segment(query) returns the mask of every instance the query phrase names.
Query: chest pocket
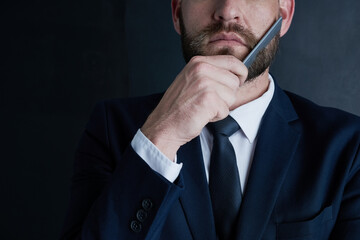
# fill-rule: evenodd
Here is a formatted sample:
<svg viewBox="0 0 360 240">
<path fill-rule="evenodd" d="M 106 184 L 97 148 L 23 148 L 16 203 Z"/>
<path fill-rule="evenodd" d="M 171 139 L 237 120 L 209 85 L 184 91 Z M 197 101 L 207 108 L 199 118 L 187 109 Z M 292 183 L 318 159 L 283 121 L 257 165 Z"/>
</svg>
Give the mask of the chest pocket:
<svg viewBox="0 0 360 240">
<path fill-rule="evenodd" d="M 315 239 L 313 240 L 323 239 L 322 235 L 329 235 L 325 232 L 330 232 L 331 230 L 324 229 L 329 221 L 333 219 L 333 212 L 332 205 L 324 209 L 316 216 L 312 219 L 307 221 L 296 222 L 284 223 L 277 225 L 277 239 L 282 240 L 288 239 L 295 240 L 308 240 Z"/>
</svg>

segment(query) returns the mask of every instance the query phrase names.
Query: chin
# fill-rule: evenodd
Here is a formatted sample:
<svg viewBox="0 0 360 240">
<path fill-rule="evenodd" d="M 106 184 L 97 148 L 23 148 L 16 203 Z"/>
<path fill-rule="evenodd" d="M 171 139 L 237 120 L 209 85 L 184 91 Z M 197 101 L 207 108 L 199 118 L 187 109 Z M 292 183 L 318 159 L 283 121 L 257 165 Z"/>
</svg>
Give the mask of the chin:
<svg viewBox="0 0 360 240">
<path fill-rule="evenodd" d="M 220 55 L 231 55 L 237 58 L 241 61 L 246 58 L 246 53 L 240 53 L 240 52 L 235 50 L 234 48 L 230 47 L 220 47 L 222 48 L 212 49 L 206 49 L 208 50 L 203 52 L 206 53 L 202 55 L 206 55 L 209 56 Z"/>
</svg>

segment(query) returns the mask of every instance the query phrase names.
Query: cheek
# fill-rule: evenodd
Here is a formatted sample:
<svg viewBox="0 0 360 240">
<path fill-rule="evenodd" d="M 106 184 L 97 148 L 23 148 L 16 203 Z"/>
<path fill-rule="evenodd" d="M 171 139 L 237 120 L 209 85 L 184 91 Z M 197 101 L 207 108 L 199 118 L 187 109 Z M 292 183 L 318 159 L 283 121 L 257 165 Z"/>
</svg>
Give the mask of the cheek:
<svg viewBox="0 0 360 240">
<path fill-rule="evenodd" d="M 258 38 L 262 37 L 265 33 L 272 25 L 277 20 L 279 11 L 278 7 L 264 6 L 259 7 L 259 3 L 258 5 L 254 7 L 251 11 L 252 14 L 248 16 L 248 19 L 247 19 L 251 26 L 251 29 Z"/>
<path fill-rule="evenodd" d="M 210 23 L 210 22 L 206 20 L 209 19 L 205 17 L 207 13 L 203 11 L 199 10 L 199 11 L 194 10 L 190 10 L 185 13 L 183 13 L 183 22 L 187 32 L 190 35 L 192 35 L 204 29 L 204 27 L 208 26 Z"/>
<path fill-rule="evenodd" d="M 185 1 L 183 0 L 181 7 L 182 9 L 183 18 L 184 24 L 186 28 L 189 33 L 195 33 L 201 30 L 205 27 L 209 25 L 211 23 L 212 15 L 213 15 L 214 1 L 204 0 L 189 0 Z"/>
</svg>

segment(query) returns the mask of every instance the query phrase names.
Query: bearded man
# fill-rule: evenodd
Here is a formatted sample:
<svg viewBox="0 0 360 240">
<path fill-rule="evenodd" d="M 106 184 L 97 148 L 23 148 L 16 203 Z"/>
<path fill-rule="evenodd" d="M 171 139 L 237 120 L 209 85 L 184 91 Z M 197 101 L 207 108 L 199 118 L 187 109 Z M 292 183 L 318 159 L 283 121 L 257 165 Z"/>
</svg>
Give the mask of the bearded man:
<svg viewBox="0 0 360 240">
<path fill-rule="evenodd" d="M 165 93 L 138 98 L 110 100 L 99 103 L 93 113 L 80 142 L 76 157 L 71 200 L 69 212 L 62 235 L 62 239 L 198 239 L 203 240 L 250 239 L 360 239 L 360 118 L 339 110 L 321 107 L 296 95 L 282 90 L 269 73 L 269 67 L 275 55 L 279 41 L 289 28 L 294 14 L 295 0 L 172 0 L 172 13 L 175 30 L 180 34 L 186 66 L 182 70 Z M 281 16 L 282 22 L 281 30 L 264 50 L 260 52 L 249 69 L 242 62 L 262 37 Z"/>
</svg>

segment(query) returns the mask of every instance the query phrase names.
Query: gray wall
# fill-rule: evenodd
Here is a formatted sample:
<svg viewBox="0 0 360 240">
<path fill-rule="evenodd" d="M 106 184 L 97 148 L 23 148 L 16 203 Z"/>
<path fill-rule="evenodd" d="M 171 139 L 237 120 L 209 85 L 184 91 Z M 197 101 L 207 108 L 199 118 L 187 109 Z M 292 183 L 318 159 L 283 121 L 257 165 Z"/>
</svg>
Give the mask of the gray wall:
<svg viewBox="0 0 360 240">
<path fill-rule="evenodd" d="M 360 52 L 360 48 L 358 44 L 360 37 L 360 2 L 352 0 L 348 1 L 322 0 L 320 1 L 296 1 L 296 8 L 294 21 L 291 29 L 287 35 L 282 39 L 280 51 L 277 59 L 272 68 L 272 72 L 282 87 L 308 98 L 322 105 L 335 107 L 360 115 L 360 69 L 359 64 Z"/>
<path fill-rule="evenodd" d="M 135 96 L 164 91 L 184 65 L 181 54 L 179 38 L 172 27 L 170 1 L 128 0 L 44 1 L 13 1 L 1 6 L 0 22 L 1 36 L 0 94 L 1 158 L 0 188 L 1 192 L 0 204 L 1 210 L 0 239 L 56 239 L 66 212 L 74 152 L 81 133 L 95 102 L 105 98 Z M 281 49 L 272 70 L 276 79 L 281 86 L 311 99 L 320 104 L 337 107 L 360 115 L 360 88 L 358 60 L 360 56 L 359 48 L 354 46 L 359 38 L 360 17 L 356 13 L 360 12 L 360 2 L 353 0 L 344 1 L 326 0 L 315 1 L 297 1 L 297 8 L 293 26 L 288 34 L 281 42 Z"/>
</svg>

